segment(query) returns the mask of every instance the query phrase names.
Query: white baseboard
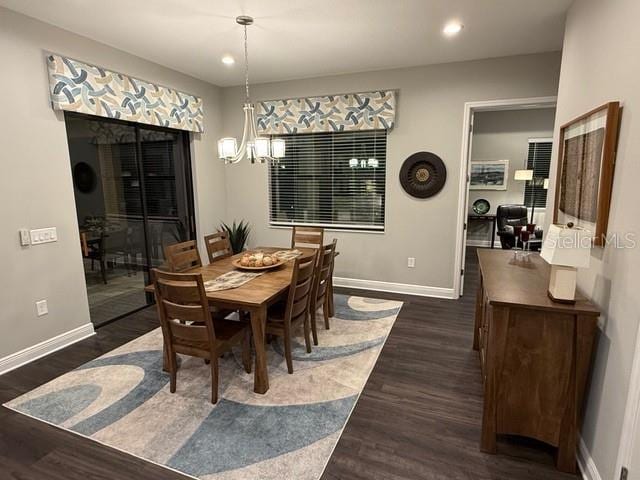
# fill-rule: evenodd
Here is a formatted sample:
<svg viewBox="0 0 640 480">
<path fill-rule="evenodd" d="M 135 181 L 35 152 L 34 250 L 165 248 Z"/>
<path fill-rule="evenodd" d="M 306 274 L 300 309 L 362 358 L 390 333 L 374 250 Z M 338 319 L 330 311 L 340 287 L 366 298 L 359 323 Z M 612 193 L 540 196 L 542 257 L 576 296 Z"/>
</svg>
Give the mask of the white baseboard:
<svg viewBox="0 0 640 480">
<path fill-rule="evenodd" d="M 0 375 L 1 375 L 17 368 L 54 352 L 95 334 L 94 328 L 92 323 L 88 323 L 79 327 L 37 344 L 2 358 L 0 358 Z"/>
<path fill-rule="evenodd" d="M 453 288 L 434 287 L 411 284 L 407 284 L 358 279 L 350 278 L 334 277 L 333 282 L 335 287 L 340 287 L 397 293 L 422 296 L 451 299 L 455 298 Z"/>
<path fill-rule="evenodd" d="M 602 480 L 595 463 L 583 439 L 579 437 L 578 448 L 578 453 L 577 458 L 579 469 L 584 480 Z"/>
</svg>

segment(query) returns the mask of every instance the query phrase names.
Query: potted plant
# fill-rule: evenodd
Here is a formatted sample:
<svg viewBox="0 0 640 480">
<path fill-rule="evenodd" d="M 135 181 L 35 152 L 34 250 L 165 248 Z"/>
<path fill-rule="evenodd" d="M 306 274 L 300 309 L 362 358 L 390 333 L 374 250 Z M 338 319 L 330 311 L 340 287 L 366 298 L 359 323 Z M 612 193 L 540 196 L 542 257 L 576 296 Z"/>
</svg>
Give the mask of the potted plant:
<svg viewBox="0 0 640 480">
<path fill-rule="evenodd" d="M 243 220 L 238 223 L 234 220 L 231 226 L 223 222 L 221 224 L 218 230 L 227 233 L 234 254 L 240 253 L 244 250 L 251 228 L 249 224 Z"/>
</svg>

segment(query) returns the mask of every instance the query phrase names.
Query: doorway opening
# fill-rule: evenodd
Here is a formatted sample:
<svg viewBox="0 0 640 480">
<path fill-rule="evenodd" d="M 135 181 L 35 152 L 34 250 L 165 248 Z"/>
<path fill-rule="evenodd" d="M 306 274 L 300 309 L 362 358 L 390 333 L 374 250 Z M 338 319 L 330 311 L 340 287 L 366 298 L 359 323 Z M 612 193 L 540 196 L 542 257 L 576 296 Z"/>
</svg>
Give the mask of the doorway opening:
<svg viewBox="0 0 640 480">
<path fill-rule="evenodd" d="M 164 245 L 195 238 L 195 230 L 188 133 L 181 131 L 73 113 L 65 112 L 65 119 L 73 178 L 76 208 L 91 320 L 94 325 L 99 326 L 145 307 L 152 302 L 152 298 L 143 289 L 150 281 L 150 269 L 164 264 Z"/>
<path fill-rule="evenodd" d="M 484 248 L 517 248 L 538 249 L 541 241 L 545 215 L 556 101 L 556 97 L 543 97 L 482 102 L 470 102 L 465 104 L 460 181 L 460 190 L 454 278 L 454 290 L 459 297 L 463 294 L 466 245 Z M 520 225 L 524 228 L 526 234 L 520 235 Z"/>
</svg>

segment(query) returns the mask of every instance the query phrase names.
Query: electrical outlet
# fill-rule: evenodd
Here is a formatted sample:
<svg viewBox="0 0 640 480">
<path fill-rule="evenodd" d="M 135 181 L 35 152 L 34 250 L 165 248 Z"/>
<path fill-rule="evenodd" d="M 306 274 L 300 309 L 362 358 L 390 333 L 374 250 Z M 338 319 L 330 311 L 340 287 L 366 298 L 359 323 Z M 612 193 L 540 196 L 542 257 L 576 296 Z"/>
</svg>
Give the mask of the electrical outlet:
<svg viewBox="0 0 640 480">
<path fill-rule="evenodd" d="M 48 314 L 48 309 L 47 300 L 41 300 L 36 302 L 37 316 L 42 316 Z"/>
<path fill-rule="evenodd" d="M 408 257 L 407 266 L 410 268 L 414 268 L 415 266 L 415 258 L 413 257 Z"/>
</svg>

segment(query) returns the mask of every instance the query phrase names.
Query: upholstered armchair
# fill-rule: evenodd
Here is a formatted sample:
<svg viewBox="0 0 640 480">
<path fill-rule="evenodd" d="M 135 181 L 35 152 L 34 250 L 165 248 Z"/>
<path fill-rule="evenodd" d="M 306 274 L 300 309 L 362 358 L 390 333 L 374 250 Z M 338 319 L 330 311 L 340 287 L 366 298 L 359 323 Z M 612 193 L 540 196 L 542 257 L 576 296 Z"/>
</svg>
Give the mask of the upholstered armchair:
<svg viewBox="0 0 640 480">
<path fill-rule="evenodd" d="M 515 247 L 517 242 L 513 227 L 518 226 L 526 228 L 528 221 L 527 207 L 523 205 L 501 205 L 497 207 L 496 219 L 498 234 L 503 249 L 511 249 Z"/>
</svg>

